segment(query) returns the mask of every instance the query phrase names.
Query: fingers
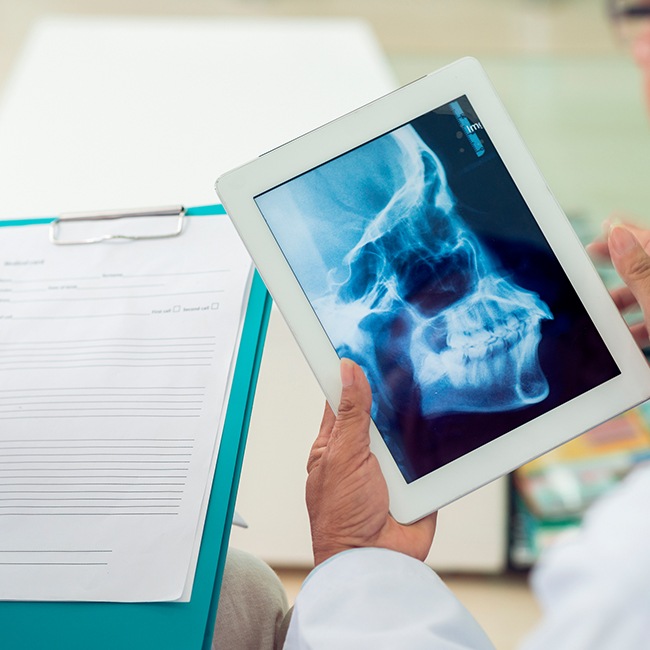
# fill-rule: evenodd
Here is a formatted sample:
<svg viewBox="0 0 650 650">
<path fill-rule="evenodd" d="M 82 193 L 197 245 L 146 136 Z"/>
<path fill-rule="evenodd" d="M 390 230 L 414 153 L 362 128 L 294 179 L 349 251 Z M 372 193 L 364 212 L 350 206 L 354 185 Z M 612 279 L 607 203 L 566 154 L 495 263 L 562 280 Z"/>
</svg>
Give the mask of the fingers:
<svg viewBox="0 0 650 650">
<path fill-rule="evenodd" d="M 612 227 L 608 239 L 608 245 L 612 262 L 618 273 L 629 289 L 634 298 L 641 308 L 647 325 L 650 314 L 650 258 L 630 227 L 618 226 Z M 622 291 L 617 298 L 629 306 L 633 304 L 632 296 Z"/>
<path fill-rule="evenodd" d="M 316 442 L 320 442 L 321 444 L 326 445 L 328 441 L 335 423 L 336 417 L 328 402 L 326 402 Z"/>
<path fill-rule="evenodd" d="M 313 467 L 317 464 L 328 444 L 335 422 L 336 417 L 333 412 L 329 404 L 326 401 L 325 407 L 318 434 L 311 448 L 307 465 L 307 470 L 308 474 L 312 471 Z"/>
<path fill-rule="evenodd" d="M 640 308 L 636 297 L 626 285 L 609 292 L 618 310 L 622 313 Z M 628 319 L 628 326 L 632 334 L 635 341 L 640 348 L 644 348 L 648 346 L 649 342 L 649 338 L 648 329 L 644 321 L 631 323 Z"/>
<path fill-rule="evenodd" d="M 650 230 L 636 226 L 630 223 L 612 223 L 609 228 L 607 239 L 609 242 L 609 234 L 615 227 L 622 227 L 632 233 L 646 253 L 650 252 Z"/>
<path fill-rule="evenodd" d="M 424 562 L 430 550 L 435 533 L 437 522 L 437 512 L 434 512 L 411 525 L 411 528 L 417 529 L 417 534 L 420 538 L 421 542 L 416 557 Z"/>
<path fill-rule="evenodd" d="M 605 220 L 602 226 L 602 235 L 587 245 L 586 249 L 590 256 L 597 261 L 606 261 L 610 259 L 610 253 L 608 240 L 610 231 L 617 226 L 624 226 L 628 231 L 632 232 L 646 252 L 650 253 L 650 230 L 636 226 L 630 221 L 630 217 L 622 214 L 614 214 L 611 219 Z"/>
<path fill-rule="evenodd" d="M 372 397 L 370 388 L 362 369 L 355 363 L 348 359 L 343 359 L 340 366 L 342 389 L 341 400 L 337 417 L 327 402 L 318 434 L 312 446 L 308 460 L 307 467 L 308 474 L 318 464 L 334 433 L 340 437 L 350 438 L 359 444 L 367 447 L 369 443 L 370 410 Z M 349 453 L 355 453 L 359 449 L 358 445 L 351 445 L 347 442 Z"/>
<path fill-rule="evenodd" d="M 602 225 L 601 235 L 590 243 L 586 245 L 586 249 L 591 258 L 600 262 L 609 260 L 609 249 L 607 240 L 609 232 L 614 222 L 608 218 Z"/>
<path fill-rule="evenodd" d="M 345 413 L 352 411 L 363 411 L 369 414 L 371 409 L 372 398 L 371 391 L 369 384 L 362 369 L 352 360 L 345 358 L 341 360 L 340 366 L 342 389 L 341 400 L 339 406 L 339 419 L 341 416 L 341 410 Z"/>
<path fill-rule="evenodd" d="M 600 261 L 605 261 L 609 259 L 609 250 L 607 242 L 603 240 L 596 240 L 586 245 L 586 249 L 590 257 L 595 260 Z"/>
<path fill-rule="evenodd" d="M 333 432 L 333 436 L 346 438 L 346 443 L 351 444 L 355 442 L 367 445 L 369 441 L 370 414 L 372 402 L 371 390 L 365 375 L 360 367 L 350 359 L 342 359 L 340 368 L 341 372 L 342 392 L 337 416 Z"/>
<path fill-rule="evenodd" d="M 632 308 L 638 308 L 638 303 L 636 297 L 626 285 L 612 290 L 610 294 L 617 308 L 622 312 L 626 311 Z"/>
</svg>

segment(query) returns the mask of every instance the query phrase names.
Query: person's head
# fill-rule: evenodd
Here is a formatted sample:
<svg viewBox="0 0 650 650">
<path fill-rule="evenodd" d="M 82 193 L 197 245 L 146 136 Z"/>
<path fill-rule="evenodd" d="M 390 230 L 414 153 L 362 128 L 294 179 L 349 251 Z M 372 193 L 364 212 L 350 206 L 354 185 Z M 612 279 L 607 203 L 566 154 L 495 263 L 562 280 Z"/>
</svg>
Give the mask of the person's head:
<svg viewBox="0 0 650 650">
<path fill-rule="evenodd" d="M 608 0 L 609 14 L 613 23 L 618 40 L 630 51 L 643 74 L 643 82 L 647 105 L 650 111 L 650 0 Z"/>
</svg>

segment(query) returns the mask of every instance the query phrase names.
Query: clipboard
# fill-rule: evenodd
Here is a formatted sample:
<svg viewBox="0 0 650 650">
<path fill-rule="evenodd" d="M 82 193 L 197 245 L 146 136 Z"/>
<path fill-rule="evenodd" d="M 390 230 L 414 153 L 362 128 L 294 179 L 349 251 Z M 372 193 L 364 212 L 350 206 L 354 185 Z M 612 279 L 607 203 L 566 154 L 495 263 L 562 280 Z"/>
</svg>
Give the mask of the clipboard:
<svg viewBox="0 0 650 650">
<path fill-rule="evenodd" d="M 211 649 L 212 637 L 247 433 L 271 306 L 271 298 L 256 271 L 252 281 L 232 382 L 220 447 L 209 501 L 190 603 L 134 603 L 58 602 L 0 602 L 0 639 L 3 648 L 21 650 L 48 648 L 55 650 L 146 650 Z M 186 216 L 213 216 L 226 215 L 222 205 L 213 205 L 186 209 Z M 0 221 L 0 227 L 51 223 L 55 218 Z"/>
</svg>

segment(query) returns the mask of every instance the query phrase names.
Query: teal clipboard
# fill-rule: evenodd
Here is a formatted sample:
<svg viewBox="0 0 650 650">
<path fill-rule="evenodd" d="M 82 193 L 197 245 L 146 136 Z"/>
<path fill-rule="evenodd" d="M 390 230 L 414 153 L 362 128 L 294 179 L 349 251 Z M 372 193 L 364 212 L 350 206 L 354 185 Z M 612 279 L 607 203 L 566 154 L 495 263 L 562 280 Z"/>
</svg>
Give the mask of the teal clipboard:
<svg viewBox="0 0 650 650">
<path fill-rule="evenodd" d="M 256 271 L 252 281 L 221 442 L 205 523 L 191 599 L 189 603 L 122 603 L 0 602 L 0 647 L 7 650 L 148 650 L 209 650 L 211 643 L 243 456 L 271 305 L 271 298 Z M 187 209 L 186 216 L 226 215 L 220 204 Z M 0 226 L 42 224 L 51 222 L 54 218 L 0 221 Z"/>
</svg>

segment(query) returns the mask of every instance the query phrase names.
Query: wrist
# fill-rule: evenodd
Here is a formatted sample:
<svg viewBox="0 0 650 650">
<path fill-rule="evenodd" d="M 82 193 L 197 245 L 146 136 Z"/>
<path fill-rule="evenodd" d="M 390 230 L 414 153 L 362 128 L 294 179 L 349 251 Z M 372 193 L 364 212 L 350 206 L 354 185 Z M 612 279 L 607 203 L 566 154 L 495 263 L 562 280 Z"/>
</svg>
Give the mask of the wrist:
<svg viewBox="0 0 650 650">
<path fill-rule="evenodd" d="M 312 538 L 312 548 L 314 560 L 314 566 L 318 566 L 332 557 L 340 553 L 351 550 L 358 547 L 353 545 L 346 543 L 341 540 L 332 539 L 331 537 L 324 538 L 314 535 Z"/>
</svg>

